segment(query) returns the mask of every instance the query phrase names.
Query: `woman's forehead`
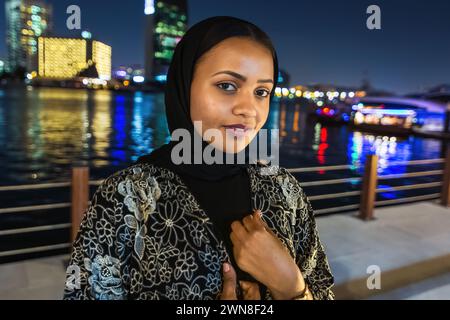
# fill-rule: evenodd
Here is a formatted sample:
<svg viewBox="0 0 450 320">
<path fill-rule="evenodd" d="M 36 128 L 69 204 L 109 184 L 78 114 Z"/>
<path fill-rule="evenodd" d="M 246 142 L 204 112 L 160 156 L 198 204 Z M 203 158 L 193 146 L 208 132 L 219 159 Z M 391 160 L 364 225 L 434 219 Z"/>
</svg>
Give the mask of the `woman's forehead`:
<svg viewBox="0 0 450 320">
<path fill-rule="evenodd" d="M 271 52 L 264 46 L 250 39 L 230 38 L 223 41 L 211 49 L 199 62 L 199 64 L 204 71 L 211 74 L 211 75 L 223 70 L 230 70 L 239 73 L 246 72 L 248 77 L 255 76 L 262 78 L 273 78 L 273 60 Z"/>
</svg>

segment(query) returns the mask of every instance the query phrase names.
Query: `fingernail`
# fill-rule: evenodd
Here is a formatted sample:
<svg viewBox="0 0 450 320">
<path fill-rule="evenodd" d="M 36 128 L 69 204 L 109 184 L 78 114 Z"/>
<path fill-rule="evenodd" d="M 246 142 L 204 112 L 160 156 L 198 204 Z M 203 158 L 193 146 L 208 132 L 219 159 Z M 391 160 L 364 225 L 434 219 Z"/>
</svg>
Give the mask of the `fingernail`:
<svg viewBox="0 0 450 320">
<path fill-rule="evenodd" d="M 223 265 L 223 269 L 225 273 L 229 272 L 230 271 L 230 267 L 228 263 L 224 263 Z"/>
</svg>

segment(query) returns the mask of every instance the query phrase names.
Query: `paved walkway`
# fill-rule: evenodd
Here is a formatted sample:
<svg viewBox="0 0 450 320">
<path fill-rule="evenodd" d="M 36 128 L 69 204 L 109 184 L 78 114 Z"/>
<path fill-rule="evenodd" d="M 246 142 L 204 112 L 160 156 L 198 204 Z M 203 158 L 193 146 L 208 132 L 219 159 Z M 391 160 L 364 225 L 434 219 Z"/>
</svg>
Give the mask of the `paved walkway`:
<svg viewBox="0 0 450 320">
<path fill-rule="evenodd" d="M 450 209 L 441 206 L 434 202 L 421 202 L 417 203 L 375 209 L 376 220 L 365 222 L 353 217 L 356 213 L 345 215 L 335 215 L 317 219 L 321 239 L 324 244 L 335 279 L 337 298 L 362 299 L 384 294 L 388 291 L 405 289 L 397 295 L 402 298 L 413 297 L 421 298 L 430 297 L 437 299 L 450 299 L 449 277 L 444 277 L 441 282 L 436 280 L 441 276 L 450 273 Z M 378 266 L 381 271 L 381 290 L 367 290 L 368 267 L 373 265 Z M 417 286 L 423 282 L 425 287 Z M 408 294 L 408 285 L 411 290 Z"/>
<path fill-rule="evenodd" d="M 418 203 L 380 208 L 375 209 L 376 221 L 364 222 L 354 217 L 356 213 L 333 215 L 317 219 L 321 239 L 325 247 L 336 282 L 335 291 L 338 299 L 450 299 L 450 209 L 442 207 L 433 202 L 422 202 Z M 61 299 L 65 278 L 64 262 L 68 256 L 53 257 L 0 265 L 0 299 Z M 378 266 L 381 271 L 381 289 L 368 290 L 366 284 L 368 275 L 367 268 L 372 265 Z"/>
<path fill-rule="evenodd" d="M 65 262 L 68 258 L 68 254 L 63 256 L 57 256 L 46 258 L 36 259 L 13 263 L 4 264 L 0 265 L 0 300 L 11 299 L 37 299 L 50 300 L 61 299 L 65 281 Z"/>
</svg>

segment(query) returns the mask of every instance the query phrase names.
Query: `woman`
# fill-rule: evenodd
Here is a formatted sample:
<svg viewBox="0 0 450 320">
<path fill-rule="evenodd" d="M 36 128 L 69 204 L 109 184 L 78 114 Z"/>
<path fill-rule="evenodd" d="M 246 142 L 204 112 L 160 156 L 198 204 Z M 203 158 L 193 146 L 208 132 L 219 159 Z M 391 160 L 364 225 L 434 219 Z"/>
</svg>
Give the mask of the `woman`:
<svg viewBox="0 0 450 320">
<path fill-rule="evenodd" d="M 66 285 L 65 298 L 72 299 L 333 299 L 332 287 L 333 279 L 323 248 L 319 240 L 312 207 L 296 179 L 285 170 L 276 168 L 275 174 L 263 174 L 260 164 L 226 164 L 191 161 L 200 155 L 191 143 L 181 153 L 176 141 L 172 142 L 139 159 L 136 164 L 107 178 L 94 194 L 75 241 L 69 269 L 78 271 L 78 285 Z M 275 51 L 267 35 L 252 23 L 231 17 L 213 17 L 191 27 L 176 47 L 168 75 L 165 99 L 167 119 L 173 140 L 176 130 L 183 130 L 193 137 L 201 137 L 200 156 L 207 150 L 222 160 L 231 155 L 248 154 L 248 146 L 265 123 L 277 81 L 278 63 Z M 216 133 L 213 138 L 206 133 L 212 131 Z"/>
</svg>

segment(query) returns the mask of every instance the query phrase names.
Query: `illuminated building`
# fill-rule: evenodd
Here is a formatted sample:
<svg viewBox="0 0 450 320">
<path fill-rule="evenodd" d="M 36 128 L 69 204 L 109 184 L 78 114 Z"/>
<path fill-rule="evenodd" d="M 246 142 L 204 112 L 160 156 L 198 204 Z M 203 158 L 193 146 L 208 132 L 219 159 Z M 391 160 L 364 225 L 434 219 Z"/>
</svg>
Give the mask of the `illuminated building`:
<svg viewBox="0 0 450 320">
<path fill-rule="evenodd" d="M 111 56 L 112 52 L 111 47 L 101 42 L 87 38 L 40 37 L 38 40 L 38 77 L 51 78 L 67 79 L 75 77 L 78 73 L 86 69 L 95 66 L 96 72 L 101 80 L 111 80 Z"/>
<path fill-rule="evenodd" d="M 36 57 L 37 51 L 37 37 L 47 35 L 52 31 L 52 7 L 44 2 L 37 0 L 7 0 L 5 4 L 6 24 L 6 39 L 8 56 L 7 59 L 7 70 L 12 71 L 20 67 L 25 68 L 27 72 L 37 71 L 37 61 Z"/>
<path fill-rule="evenodd" d="M 92 45 L 92 60 L 96 65 L 97 70 L 99 75 L 99 78 L 105 80 L 111 80 L 111 63 L 112 51 L 111 47 L 101 42 L 97 41 L 88 41 L 88 45 L 90 42 Z"/>
<path fill-rule="evenodd" d="M 144 12 L 146 16 L 146 37 L 145 41 L 146 45 L 145 58 L 145 77 L 147 81 L 157 80 L 158 81 L 165 81 L 168 70 L 173 54 L 174 49 L 187 29 L 187 5 L 186 0 L 145 0 L 145 5 Z"/>
<path fill-rule="evenodd" d="M 2 75 L 4 73 L 5 69 L 5 64 L 3 60 L 0 60 L 0 75 Z"/>
</svg>

